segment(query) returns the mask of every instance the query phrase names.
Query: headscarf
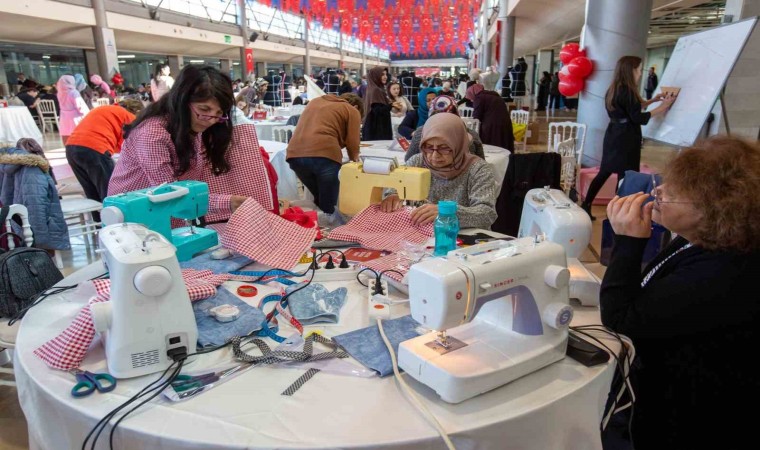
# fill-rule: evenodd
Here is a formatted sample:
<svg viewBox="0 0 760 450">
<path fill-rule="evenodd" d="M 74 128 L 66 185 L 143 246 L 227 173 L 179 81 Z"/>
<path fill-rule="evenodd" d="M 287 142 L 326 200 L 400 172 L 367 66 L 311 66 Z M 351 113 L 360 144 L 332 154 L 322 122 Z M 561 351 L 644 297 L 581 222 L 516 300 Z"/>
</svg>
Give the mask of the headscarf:
<svg viewBox="0 0 760 450">
<path fill-rule="evenodd" d="M 102 77 L 96 74 L 94 74 L 90 77 L 90 81 L 94 84 L 100 87 L 107 95 L 111 95 L 111 90 L 109 85 L 102 78 Z"/>
<path fill-rule="evenodd" d="M 56 85 L 57 91 L 57 95 L 59 103 L 63 104 L 69 96 L 71 92 L 78 92 L 76 89 L 76 84 L 74 76 L 70 75 L 62 75 Z"/>
<path fill-rule="evenodd" d="M 485 89 L 483 85 L 476 83 L 469 87 L 466 92 L 465 98 L 470 101 L 474 102 L 476 96 Z"/>
<path fill-rule="evenodd" d="M 80 92 L 84 90 L 87 86 L 86 80 L 84 78 L 80 73 L 76 73 L 74 76 L 76 89 Z"/>
<path fill-rule="evenodd" d="M 423 133 L 420 148 L 429 140 L 433 138 L 438 138 L 443 140 L 453 151 L 453 162 L 448 168 L 434 168 L 429 162 L 427 158 L 427 154 L 421 150 L 424 167 L 429 169 L 434 176 L 445 179 L 454 179 L 464 172 L 479 158 L 471 153 L 469 149 L 471 137 L 461 118 L 450 114 L 436 114 L 429 118 L 423 129 Z"/>
<path fill-rule="evenodd" d="M 422 127 L 428 119 L 428 106 L 426 98 L 429 93 L 433 93 L 437 94 L 440 90 L 440 88 L 434 87 L 430 87 L 419 90 L 418 97 L 419 104 L 417 112 L 418 112 L 418 119 L 417 128 Z"/>
<path fill-rule="evenodd" d="M 448 95 L 443 94 L 438 96 L 433 100 L 432 105 L 432 110 L 431 108 L 428 114 L 428 117 L 431 117 L 436 114 L 442 112 L 446 112 L 455 114 L 459 116 L 456 103 L 452 97 Z"/>
<path fill-rule="evenodd" d="M 378 66 L 371 69 L 367 74 L 367 91 L 364 98 L 364 103 L 365 115 L 369 112 L 373 103 L 390 104 L 384 85 L 382 82 L 382 76 L 385 70 L 384 67 Z"/>
</svg>

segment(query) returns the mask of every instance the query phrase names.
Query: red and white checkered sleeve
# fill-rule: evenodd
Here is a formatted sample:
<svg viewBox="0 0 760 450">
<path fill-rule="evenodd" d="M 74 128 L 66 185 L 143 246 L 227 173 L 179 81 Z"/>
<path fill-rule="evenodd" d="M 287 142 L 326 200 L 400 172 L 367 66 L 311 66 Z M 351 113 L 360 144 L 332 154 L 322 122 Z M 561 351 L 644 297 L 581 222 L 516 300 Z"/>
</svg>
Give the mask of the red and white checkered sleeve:
<svg viewBox="0 0 760 450">
<path fill-rule="evenodd" d="M 175 168 L 172 159 L 177 154 L 170 135 L 165 128 L 162 121 L 154 120 L 145 123 L 140 127 L 132 132 L 128 139 L 134 141 L 129 145 L 138 155 L 138 160 L 149 183 L 147 187 L 155 186 L 176 181 Z"/>
<path fill-rule="evenodd" d="M 230 202 L 233 195 L 217 194 L 209 194 L 209 213 L 224 214 L 228 215 L 232 213 Z"/>
</svg>

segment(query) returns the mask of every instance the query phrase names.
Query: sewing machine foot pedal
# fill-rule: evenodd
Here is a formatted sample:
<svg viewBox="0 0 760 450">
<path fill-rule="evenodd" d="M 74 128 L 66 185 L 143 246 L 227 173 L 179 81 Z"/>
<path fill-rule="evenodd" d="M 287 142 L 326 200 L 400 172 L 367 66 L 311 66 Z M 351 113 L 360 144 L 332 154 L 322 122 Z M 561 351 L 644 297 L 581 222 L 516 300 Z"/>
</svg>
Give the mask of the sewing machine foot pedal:
<svg viewBox="0 0 760 450">
<path fill-rule="evenodd" d="M 467 346 L 468 344 L 453 337 L 448 336 L 444 344 L 439 338 L 424 344 L 434 351 L 441 355 L 443 355 L 453 351 Z"/>
</svg>

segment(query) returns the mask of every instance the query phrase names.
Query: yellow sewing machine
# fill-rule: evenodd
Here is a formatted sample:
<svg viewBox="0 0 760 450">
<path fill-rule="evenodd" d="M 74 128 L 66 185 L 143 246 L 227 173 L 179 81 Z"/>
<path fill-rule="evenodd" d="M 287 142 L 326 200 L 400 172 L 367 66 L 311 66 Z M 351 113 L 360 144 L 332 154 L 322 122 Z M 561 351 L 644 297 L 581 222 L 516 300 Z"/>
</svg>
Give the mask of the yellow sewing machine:
<svg viewBox="0 0 760 450">
<path fill-rule="evenodd" d="M 354 216 L 367 207 L 382 201 L 383 189 L 392 188 L 396 190 L 400 199 L 405 200 L 419 201 L 427 198 L 431 182 L 431 175 L 429 170 L 423 168 L 399 166 L 394 158 L 378 158 L 366 157 L 360 162 L 351 162 L 343 165 L 339 173 L 340 185 L 338 208 L 341 213 L 350 216 Z"/>
</svg>

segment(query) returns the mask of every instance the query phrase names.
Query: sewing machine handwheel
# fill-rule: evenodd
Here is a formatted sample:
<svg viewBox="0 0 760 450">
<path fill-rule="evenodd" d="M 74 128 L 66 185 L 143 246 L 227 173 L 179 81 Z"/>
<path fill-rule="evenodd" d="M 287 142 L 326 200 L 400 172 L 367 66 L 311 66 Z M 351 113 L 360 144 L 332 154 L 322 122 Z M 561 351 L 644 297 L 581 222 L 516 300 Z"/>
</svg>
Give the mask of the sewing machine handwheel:
<svg viewBox="0 0 760 450">
<path fill-rule="evenodd" d="M 171 287 L 172 281 L 170 272 L 162 266 L 149 266 L 140 270 L 135 274 L 134 281 L 134 286 L 138 291 L 147 296 L 155 297 L 165 294 Z"/>
<path fill-rule="evenodd" d="M 544 275 L 544 279 L 547 285 L 557 289 L 563 288 L 569 285 L 570 275 L 570 271 L 566 267 L 555 265 L 549 265 L 546 269 Z"/>
</svg>

